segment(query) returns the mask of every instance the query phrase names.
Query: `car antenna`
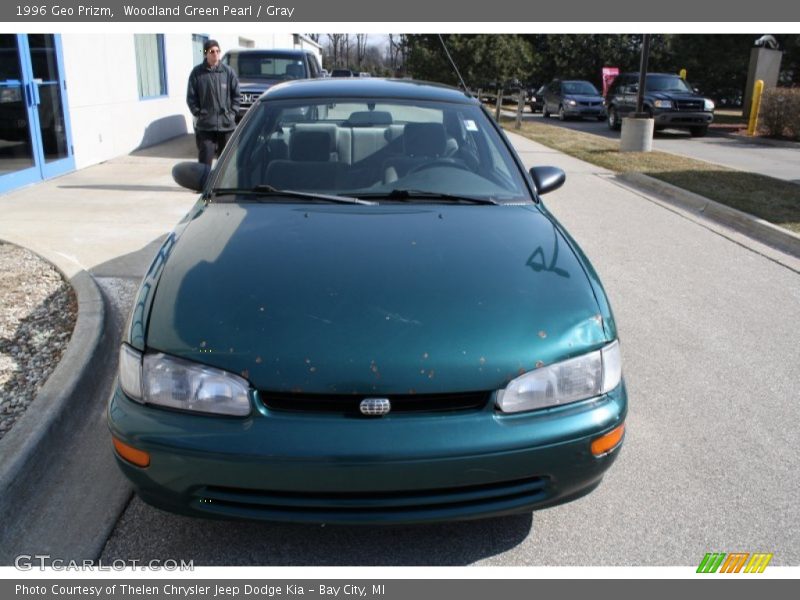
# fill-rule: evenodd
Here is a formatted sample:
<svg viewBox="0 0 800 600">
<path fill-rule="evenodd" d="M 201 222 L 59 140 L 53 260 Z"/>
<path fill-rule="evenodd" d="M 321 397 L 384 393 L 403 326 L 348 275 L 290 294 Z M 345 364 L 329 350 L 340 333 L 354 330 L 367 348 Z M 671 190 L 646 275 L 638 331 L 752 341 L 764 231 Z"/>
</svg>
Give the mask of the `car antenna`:
<svg viewBox="0 0 800 600">
<path fill-rule="evenodd" d="M 441 34 L 437 34 L 446 54 L 460 81 L 462 87 L 465 92 L 468 96 L 471 96 L 470 92 L 463 79 L 454 60 L 453 60 L 445 43 L 443 39 Z"/>
</svg>

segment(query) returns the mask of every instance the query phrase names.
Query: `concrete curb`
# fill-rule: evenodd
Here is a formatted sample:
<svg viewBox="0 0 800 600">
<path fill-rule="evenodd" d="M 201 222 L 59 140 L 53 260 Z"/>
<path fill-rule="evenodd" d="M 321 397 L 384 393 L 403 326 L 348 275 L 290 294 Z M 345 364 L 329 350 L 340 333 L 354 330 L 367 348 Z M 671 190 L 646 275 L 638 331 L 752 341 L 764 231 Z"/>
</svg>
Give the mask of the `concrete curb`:
<svg viewBox="0 0 800 600">
<path fill-rule="evenodd" d="M 44 260 L 53 266 L 72 286 L 77 298 L 78 313 L 74 330 L 62 358 L 26 411 L 0 441 L 0 514 L 12 515 L 19 498 L 14 489 L 30 475 L 31 468 L 35 465 L 39 449 L 47 444 L 48 437 L 64 422 L 82 415 L 80 408 L 84 388 L 92 386 L 94 375 L 90 366 L 102 340 L 105 317 L 105 308 L 101 292 L 91 275 L 82 269 L 70 279 L 64 275 L 65 269 L 36 253 Z"/>
<path fill-rule="evenodd" d="M 764 220 L 673 185 L 639 173 L 621 173 L 616 178 L 645 192 L 657 195 L 684 208 L 727 226 L 765 244 L 800 259 L 800 236 Z"/>
</svg>

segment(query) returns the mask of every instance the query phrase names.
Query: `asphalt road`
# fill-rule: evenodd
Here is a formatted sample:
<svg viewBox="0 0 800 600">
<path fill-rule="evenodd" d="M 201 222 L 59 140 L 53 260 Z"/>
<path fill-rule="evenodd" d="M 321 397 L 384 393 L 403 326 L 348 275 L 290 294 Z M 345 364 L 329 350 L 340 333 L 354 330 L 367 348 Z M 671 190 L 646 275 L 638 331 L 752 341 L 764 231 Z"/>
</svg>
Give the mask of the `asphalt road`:
<svg viewBox="0 0 800 600">
<path fill-rule="evenodd" d="M 687 130 L 670 129 L 654 132 L 654 149 L 701 160 L 740 170 L 755 172 L 800 184 L 800 144 L 787 143 L 776 145 L 768 145 L 761 141 L 753 141 L 716 132 L 712 127 L 706 136 L 699 138 L 692 138 Z M 552 116 L 545 121 L 540 113 L 531 114 L 526 107 L 525 119 L 585 132 L 616 140 L 620 138 L 620 132 L 609 130 L 605 121 L 599 122 L 595 119 L 570 120 L 561 122 L 556 116 Z"/>
<path fill-rule="evenodd" d="M 394 528 L 313 526 L 208 521 L 172 515 L 156 510 L 133 498 L 117 524 L 102 553 L 103 560 L 193 559 L 196 565 L 697 565 L 706 552 L 772 552 L 774 565 L 800 565 L 800 452 L 800 393 L 800 350 L 795 329 L 800 321 L 800 275 L 726 235 L 724 230 L 694 219 L 616 183 L 611 174 L 519 138 L 514 139 L 526 163 L 559 165 L 569 173 L 565 187 L 546 198 L 546 203 L 579 242 L 599 272 L 615 310 L 630 401 L 626 443 L 619 458 L 597 491 L 573 503 L 523 516 L 473 522 Z"/>
</svg>

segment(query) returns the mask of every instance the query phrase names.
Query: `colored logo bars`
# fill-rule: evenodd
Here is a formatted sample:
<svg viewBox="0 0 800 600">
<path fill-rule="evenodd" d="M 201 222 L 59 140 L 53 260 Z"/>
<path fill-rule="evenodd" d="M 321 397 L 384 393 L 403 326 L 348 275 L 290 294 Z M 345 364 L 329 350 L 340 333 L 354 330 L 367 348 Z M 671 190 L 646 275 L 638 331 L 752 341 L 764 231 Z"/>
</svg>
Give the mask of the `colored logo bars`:
<svg viewBox="0 0 800 600">
<path fill-rule="evenodd" d="M 773 556 L 773 553 L 756 553 L 752 554 L 748 553 L 706 553 L 696 571 L 698 573 L 737 573 L 741 572 L 748 573 L 763 573 Z"/>
</svg>

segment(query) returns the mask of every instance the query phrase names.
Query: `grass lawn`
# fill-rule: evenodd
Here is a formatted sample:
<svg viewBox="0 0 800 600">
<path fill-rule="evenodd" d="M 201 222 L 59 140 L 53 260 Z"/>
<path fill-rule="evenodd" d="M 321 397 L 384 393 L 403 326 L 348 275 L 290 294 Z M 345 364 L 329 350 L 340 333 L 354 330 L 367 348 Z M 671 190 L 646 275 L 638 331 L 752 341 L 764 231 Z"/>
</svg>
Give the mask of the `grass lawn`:
<svg viewBox="0 0 800 600">
<path fill-rule="evenodd" d="M 537 142 L 582 160 L 620 173 L 639 172 L 709 198 L 800 234 L 800 185 L 766 176 L 735 170 L 705 162 L 662 152 L 636 153 L 619 153 L 619 141 L 583 132 L 531 122 L 523 122 L 521 130 L 513 129 L 513 118 L 502 118 L 502 124 L 510 131 L 521 134 Z"/>
</svg>

